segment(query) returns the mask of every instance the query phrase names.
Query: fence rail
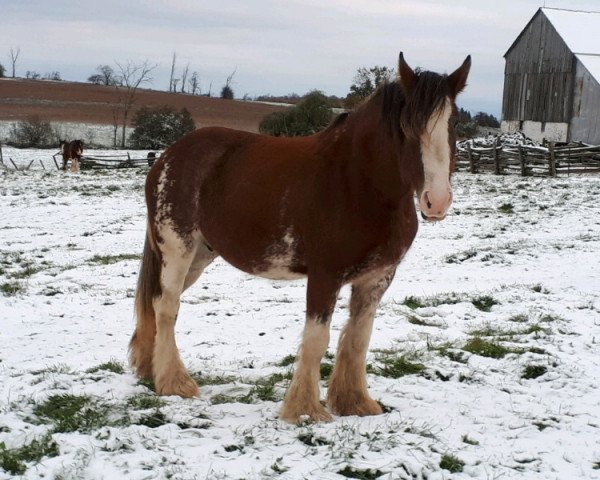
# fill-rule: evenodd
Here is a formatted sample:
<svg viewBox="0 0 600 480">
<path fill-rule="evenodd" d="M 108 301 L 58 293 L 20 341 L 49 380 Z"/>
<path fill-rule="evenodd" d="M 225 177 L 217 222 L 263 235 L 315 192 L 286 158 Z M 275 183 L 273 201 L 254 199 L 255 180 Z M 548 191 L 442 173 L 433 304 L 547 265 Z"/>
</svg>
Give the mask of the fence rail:
<svg viewBox="0 0 600 480">
<path fill-rule="evenodd" d="M 492 171 L 497 174 L 519 174 L 523 176 L 553 176 L 600 172 L 600 146 L 592 146 L 577 144 L 558 146 L 551 144 L 547 147 L 522 145 L 516 146 L 503 146 L 496 143 L 490 147 L 473 147 L 469 142 L 458 147 L 457 169 L 476 173 L 483 171 Z"/>
</svg>

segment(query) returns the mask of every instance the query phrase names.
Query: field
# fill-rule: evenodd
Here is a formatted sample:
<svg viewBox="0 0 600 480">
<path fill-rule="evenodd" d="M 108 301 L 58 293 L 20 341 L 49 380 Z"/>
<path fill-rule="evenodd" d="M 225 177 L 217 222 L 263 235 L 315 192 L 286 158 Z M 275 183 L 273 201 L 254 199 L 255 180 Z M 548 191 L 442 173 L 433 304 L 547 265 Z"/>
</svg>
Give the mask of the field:
<svg viewBox="0 0 600 480">
<path fill-rule="evenodd" d="M 69 82 L 40 81 L 4 78 L 0 80 L 0 122 L 24 120 L 36 114 L 43 120 L 62 124 L 69 122 L 73 124 L 102 125 L 113 126 L 113 110 L 119 100 L 115 88 L 85 83 Z M 152 90 L 138 89 L 134 110 L 143 106 L 152 107 L 171 106 L 178 110 L 184 107 L 189 110 L 197 126 L 221 126 L 256 132 L 260 122 L 267 114 L 280 110 L 284 107 L 255 102 L 232 101 Z"/>
<path fill-rule="evenodd" d="M 41 170 L 37 160 L 28 172 L 0 169 L 0 480 L 21 475 L 26 479 L 252 479 L 271 478 L 296 479 L 593 479 L 600 475 L 600 176 L 550 178 L 457 174 L 454 179 L 454 205 L 450 217 L 438 224 L 421 223 L 419 233 L 378 311 L 368 361 L 368 382 L 372 396 L 386 406 L 386 413 L 376 417 L 336 417 L 332 423 L 289 425 L 276 420 L 304 322 L 304 281 L 276 282 L 252 278 L 217 260 L 184 296 L 176 331 L 183 360 L 202 386 L 199 399 L 157 398 L 147 384 L 136 380 L 127 364 L 127 345 L 134 326 L 132 305 L 145 228 L 144 169 L 94 171 L 77 174 Z M 339 334 L 347 315 L 348 289 L 343 290 L 334 316 L 330 353 L 321 367 L 323 398 Z M 21 165 L 56 152 L 4 148 L 4 155 Z"/>
</svg>

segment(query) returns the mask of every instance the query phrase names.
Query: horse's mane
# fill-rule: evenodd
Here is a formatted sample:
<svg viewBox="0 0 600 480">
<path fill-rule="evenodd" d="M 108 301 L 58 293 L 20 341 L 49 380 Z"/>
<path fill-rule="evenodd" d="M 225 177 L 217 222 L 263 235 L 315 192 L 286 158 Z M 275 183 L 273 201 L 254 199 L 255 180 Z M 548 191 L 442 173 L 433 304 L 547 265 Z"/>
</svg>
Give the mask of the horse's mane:
<svg viewBox="0 0 600 480">
<path fill-rule="evenodd" d="M 417 69 L 415 72 L 418 79 L 412 91 L 406 94 L 398 80 L 385 83 L 379 87 L 373 95 L 367 100 L 366 104 L 379 104 L 382 120 L 392 135 L 397 135 L 400 126 L 405 136 L 411 138 L 418 138 L 423 132 L 431 116 L 443 106 L 446 98 L 451 95 L 450 89 L 446 81 L 447 76 L 428 71 L 421 71 Z"/>
</svg>

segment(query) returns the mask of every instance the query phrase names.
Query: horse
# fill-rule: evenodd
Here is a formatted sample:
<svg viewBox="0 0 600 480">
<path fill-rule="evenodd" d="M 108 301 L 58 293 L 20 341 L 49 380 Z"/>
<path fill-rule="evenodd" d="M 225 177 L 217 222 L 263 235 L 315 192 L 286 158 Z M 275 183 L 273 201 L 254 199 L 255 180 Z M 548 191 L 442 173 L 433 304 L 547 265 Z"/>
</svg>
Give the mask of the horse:
<svg viewBox="0 0 600 480">
<path fill-rule="evenodd" d="M 376 308 L 418 231 L 417 205 L 424 220 L 439 221 L 445 218 L 452 201 L 451 178 L 455 164 L 455 126 L 458 118 L 455 98 L 465 87 L 471 64 L 470 55 L 450 76 L 411 68 L 400 52 L 398 76 L 379 88 L 354 112 L 341 114 L 324 130 L 311 136 L 288 138 L 269 136 L 210 126 L 184 136 L 166 150 L 149 171 L 146 182 L 147 228 L 135 299 L 136 326 L 129 344 L 129 360 L 137 376 L 154 380 L 157 395 L 199 396 L 199 388 L 181 361 L 174 332 L 182 292 L 195 283 L 206 267 L 218 256 L 244 272 L 271 279 L 306 279 L 306 318 L 293 375 L 278 416 L 285 421 L 332 421 L 332 415 L 374 415 L 382 413 L 382 406 L 368 395 L 366 377 L 366 357 Z M 320 402 L 319 365 L 328 346 L 332 316 L 340 288 L 351 284 L 350 317 L 339 338 L 334 368 L 328 385 L 326 407 Z"/>
<path fill-rule="evenodd" d="M 70 172 L 79 172 L 80 168 L 80 162 L 81 156 L 83 152 L 83 140 L 76 140 L 69 142 L 65 140 L 60 140 L 60 149 L 63 159 L 62 170 L 67 171 L 67 166 L 68 160 L 71 160 Z"/>
</svg>

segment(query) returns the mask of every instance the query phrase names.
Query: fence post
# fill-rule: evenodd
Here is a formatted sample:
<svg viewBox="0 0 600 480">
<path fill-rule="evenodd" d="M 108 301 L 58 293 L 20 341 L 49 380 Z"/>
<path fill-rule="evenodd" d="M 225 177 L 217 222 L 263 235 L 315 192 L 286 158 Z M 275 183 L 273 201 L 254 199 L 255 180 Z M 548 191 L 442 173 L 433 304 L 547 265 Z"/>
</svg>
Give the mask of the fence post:
<svg viewBox="0 0 600 480">
<path fill-rule="evenodd" d="M 2 150 L 2 145 L 0 142 L 0 164 L 4 165 Z"/>
<path fill-rule="evenodd" d="M 467 142 L 467 154 L 468 156 L 470 173 L 474 174 L 475 172 L 476 174 L 476 169 L 474 160 L 473 155 L 471 149 L 471 144 Z"/>
<path fill-rule="evenodd" d="M 56 166 L 57 170 L 60 170 L 60 168 L 57 161 L 56 160 L 56 154 L 52 156 L 53 159 Z"/>
<path fill-rule="evenodd" d="M 552 178 L 557 176 L 556 167 L 556 160 L 554 146 L 554 142 L 549 143 L 549 174 Z"/>
<path fill-rule="evenodd" d="M 496 176 L 501 174 L 500 167 L 499 157 L 497 145 L 498 141 L 497 136 L 494 141 L 493 148 L 493 155 L 495 167 L 495 172 Z"/>
<path fill-rule="evenodd" d="M 526 167 L 525 156 L 524 154 L 522 145 L 518 145 L 518 149 L 520 164 L 521 172 L 521 176 L 525 177 L 526 175 Z"/>
</svg>

